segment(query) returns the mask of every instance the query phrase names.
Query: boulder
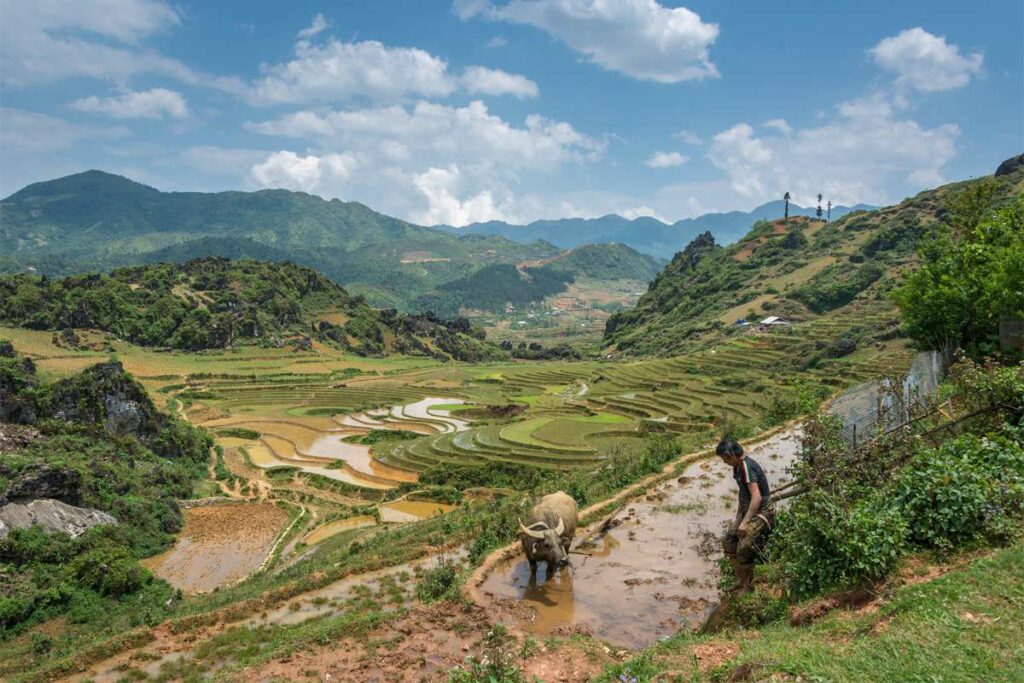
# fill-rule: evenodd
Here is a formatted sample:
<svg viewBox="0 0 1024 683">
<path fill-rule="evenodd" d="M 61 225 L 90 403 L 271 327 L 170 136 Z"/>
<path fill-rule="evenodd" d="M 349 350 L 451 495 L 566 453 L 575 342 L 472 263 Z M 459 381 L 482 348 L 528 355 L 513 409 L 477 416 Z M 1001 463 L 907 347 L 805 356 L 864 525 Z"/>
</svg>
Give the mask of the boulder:
<svg viewBox="0 0 1024 683">
<path fill-rule="evenodd" d="M 73 537 L 77 537 L 93 526 L 104 524 L 116 524 L 118 520 L 108 513 L 96 509 L 77 507 L 54 499 L 37 499 L 24 503 L 9 503 L 0 507 L 0 539 L 5 538 L 12 530 L 37 526 L 50 533 L 66 532 Z"/>
</svg>

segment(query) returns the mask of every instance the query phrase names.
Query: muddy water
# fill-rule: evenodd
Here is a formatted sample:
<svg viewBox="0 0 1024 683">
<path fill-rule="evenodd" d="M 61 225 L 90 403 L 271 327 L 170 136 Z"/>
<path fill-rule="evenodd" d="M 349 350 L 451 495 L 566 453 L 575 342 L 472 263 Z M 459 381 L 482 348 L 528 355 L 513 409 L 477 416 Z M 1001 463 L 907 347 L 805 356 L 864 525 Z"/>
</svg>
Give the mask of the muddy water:
<svg viewBox="0 0 1024 683">
<path fill-rule="evenodd" d="M 461 399 L 428 397 L 417 402 L 398 407 L 392 409 L 392 416 L 399 418 L 420 418 L 445 423 L 448 428 L 444 431 L 466 431 L 470 426 L 467 421 L 452 417 L 447 410 L 434 409 L 434 406 L 449 404 L 461 404 L 465 402 Z"/>
<path fill-rule="evenodd" d="M 318 527 L 305 536 L 302 541 L 310 545 L 318 543 L 343 531 L 369 526 L 376 524 L 376 519 L 371 516 L 358 516 L 329 522 Z"/>
<path fill-rule="evenodd" d="M 622 522 L 588 550 L 591 556 L 571 555 L 573 566 L 558 571 L 548 579 L 543 563 L 532 579 L 527 561 L 521 556 L 500 565 L 486 578 L 480 589 L 488 599 L 501 602 L 513 600 L 529 608 L 520 626 L 541 636 L 582 628 L 623 648 L 643 648 L 685 626 L 698 626 L 706 617 L 717 597 L 718 559 L 722 556 L 717 538 L 735 515 L 736 485 L 727 466 L 714 458 L 690 464 L 681 480 L 663 484 L 628 505 L 618 518 Z M 796 432 L 781 433 L 748 449 L 748 454 L 760 463 L 773 486 L 788 480 L 784 469 L 794 460 L 799 443 Z"/>
<path fill-rule="evenodd" d="M 207 592 L 244 578 L 260 567 L 288 520 L 288 514 L 272 503 L 239 503 L 186 509 L 184 527 L 173 547 L 160 555 L 144 560 L 143 564 L 155 574 L 187 593 Z"/>
<path fill-rule="evenodd" d="M 442 514 L 451 511 L 455 506 L 441 503 L 401 500 L 383 504 L 378 506 L 382 522 L 391 523 L 411 522 L 430 517 L 436 514 Z"/>
</svg>

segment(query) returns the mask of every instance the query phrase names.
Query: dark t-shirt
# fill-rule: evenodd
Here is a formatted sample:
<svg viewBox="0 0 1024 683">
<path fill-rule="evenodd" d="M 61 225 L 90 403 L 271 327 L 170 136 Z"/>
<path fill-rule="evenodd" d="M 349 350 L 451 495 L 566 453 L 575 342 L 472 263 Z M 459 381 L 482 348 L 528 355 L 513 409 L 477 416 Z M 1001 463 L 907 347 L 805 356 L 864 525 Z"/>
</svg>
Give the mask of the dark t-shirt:
<svg viewBox="0 0 1024 683">
<path fill-rule="evenodd" d="M 742 463 L 734 467 L 733 475 L 739 489 L 739 495 L 740 513 L 744 515 L 751 501 L 751 495 L 747 484 L 751 482 L 757 483 L 762 499 L 762 509 L 765 505 L 770 493 L 770 488 L 765 473 L 759 464 L 751 458 L 745 457 Z"/>
</svg>

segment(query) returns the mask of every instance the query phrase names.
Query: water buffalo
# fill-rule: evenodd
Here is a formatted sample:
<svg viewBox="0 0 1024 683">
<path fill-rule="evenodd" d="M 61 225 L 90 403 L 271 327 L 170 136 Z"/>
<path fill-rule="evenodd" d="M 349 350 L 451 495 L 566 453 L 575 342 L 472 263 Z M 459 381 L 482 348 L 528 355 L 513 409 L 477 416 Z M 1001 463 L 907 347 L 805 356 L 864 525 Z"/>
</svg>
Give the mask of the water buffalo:
<svg viewBox="0 0 1024 683">
<path fill-rule="evenodd" d="M 520 536 L 523 548 L 531 568 L 531 572 L 535 572 L 538 561 L 546 561 L 549 573 L 557 566 L 568 562 L 568 552 L 578 523 L 578 508 L 575 499 L 560 491 L 543 497 L 532 509 L 525 525 L 520 521 Z"/>
</svg>

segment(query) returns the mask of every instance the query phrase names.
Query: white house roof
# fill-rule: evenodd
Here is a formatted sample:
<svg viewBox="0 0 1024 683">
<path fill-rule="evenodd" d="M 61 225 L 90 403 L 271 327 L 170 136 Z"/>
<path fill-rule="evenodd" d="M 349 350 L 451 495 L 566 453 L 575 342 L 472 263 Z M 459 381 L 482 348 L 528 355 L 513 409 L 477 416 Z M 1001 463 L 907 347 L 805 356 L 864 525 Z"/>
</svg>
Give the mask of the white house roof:
<svg viewBox="0 0 1024 683">
<path fill-rule="evenodd" d="M 773 324 L 785 324 L 789 322 L 782 317 L 776 316 L 770 316 L 760 321 L 760 324 L 770 325 Z"/>
</svg>

